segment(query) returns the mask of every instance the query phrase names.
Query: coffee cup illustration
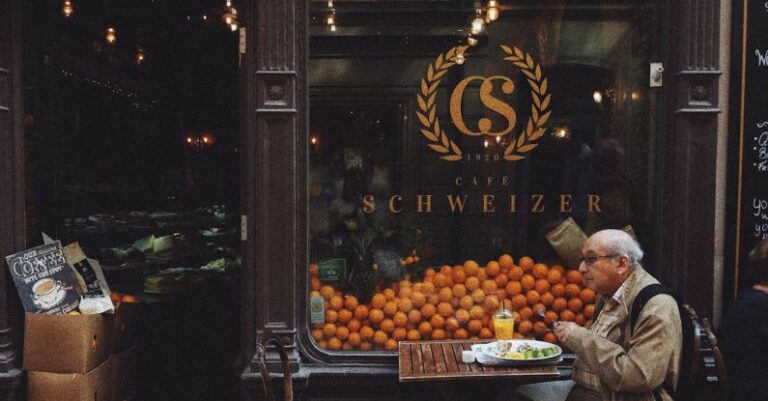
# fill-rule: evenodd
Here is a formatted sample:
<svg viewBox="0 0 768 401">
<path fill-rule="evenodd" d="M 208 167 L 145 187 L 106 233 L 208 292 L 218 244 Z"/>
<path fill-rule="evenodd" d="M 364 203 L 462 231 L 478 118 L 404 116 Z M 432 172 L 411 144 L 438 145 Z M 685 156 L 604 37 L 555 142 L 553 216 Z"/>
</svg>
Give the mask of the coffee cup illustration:
<svg viewBox="0 0 768 401">
<path fill-rule="evenodd" d="M 65 292 L 62 283 L 51 278 L 43 278 L 45 279 L 38 280 L 32 287 L 34 302 L 37 305 L 44 308 L 51 308 L 63 300 Z"/>
</svg>

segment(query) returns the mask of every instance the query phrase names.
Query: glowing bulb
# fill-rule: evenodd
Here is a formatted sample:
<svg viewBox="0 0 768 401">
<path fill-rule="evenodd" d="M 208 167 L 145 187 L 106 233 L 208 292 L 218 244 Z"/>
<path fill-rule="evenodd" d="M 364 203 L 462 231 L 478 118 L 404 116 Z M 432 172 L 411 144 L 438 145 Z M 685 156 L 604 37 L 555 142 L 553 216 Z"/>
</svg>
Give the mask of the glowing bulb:
<svg viewBox="0 0 768 401">
<path fill-rule="evenodd" d="M 70 0 L 66 0 L 63 2 L 62 9 L 62 14 L 67 18 L 72 17 L 70 16 L 74 13 L 74 9 Z"/>
<path fill-rule="evenodd" d="M 333 14 L 329 14 L 326 21 L 326 24 L 330 26 L 335 24 L 335 17 Z"/>
<path fill-rule="evenodd" d="M 137 65 L 140 65 L 145 61 L 146 55 L 144 51 L 141 47 L 139 47 L 136 54 L 136 60 L 135 60 Z"/>
<path fill-rule="evenodd" d="M 106 33 L 105 39 L 107 44 L 111 45 L 115 44 L 117 39 L 116 36 L 116 32 L 115 28 L 111 27 L 108 27 Z"/>
<path fill-rule="evenodd" d="M 479 42 L 477 38 L 471 35 L 469 35 L 467 39 L 467 44 L 470 46 L 474 46 L 478 44 L 478 42 Z"/>
<path fill-rule="evenodd" d="M 484 31 L 485 27 L 485 22 L 482 18 L 478 16 L 472 20 L 470 28 L 470 32 L 474 35 L 478 35 L 482 33 Z"/>
<path fill-rule="evenodd" d="M 501 137 L 502 136 L 498 135 L 495 137 L 496 141 L 497 144 L 501 142 Z"/>
<path fill-rule="evenodd" d="M 207 21 L 208 18 L 207 15 L 202 15 L 202 17 L 201 17 L 203 21 Z"/>
<path fill-rule="evenodd" d="M 310 143 L 313 145 L 315 145 L 317 144 L 319 140 L 318 137 L 313 135 L 310 139 Z"/>
<path fill-rule="evenodd" d="M 602 95 L 600 91 L 594 91 L 593 94 L 593 101 L 594 99 L 595 103 L 600 104 L 602 103 L 603 99 Z"/>
<path fill-rule="evenodd" d="M 498 1 L 494 0 L 489 0 L 488 2 L 486 18 L 488 22 L 492 22 L 498 20 L 499 16 L 499 14 Z"/>
<path fill-rule="evenodd" d="M 333 6 L 333 0 L 328 0 L 327 4 L 328 8 L 332 8 Z"/>
<path fill-rule="evenodd" d="M 632 101 L 638 101 L 640 98 L 640 93 L 637 91 L 632 91 L 631 93 L 631 97 Z"/>
<path fill-rule="evenodd" d="M 483 143 L 483 146 L 486 148 L 488 148 L 490 143 L 489 142 L 486 138 Z"/>
<path fill-rule="evenodd" d="M 230 30 L 233 32 L 237 31 L 239 26 L 237 21 L 235 19 L 229 26 Z"/>
<path fill-rule="evenodd" d="M 337 30 L 337 26 L 334 24 L 329 26 L 329 30 L 332 32 L 336 32 Z"/>
</svg>

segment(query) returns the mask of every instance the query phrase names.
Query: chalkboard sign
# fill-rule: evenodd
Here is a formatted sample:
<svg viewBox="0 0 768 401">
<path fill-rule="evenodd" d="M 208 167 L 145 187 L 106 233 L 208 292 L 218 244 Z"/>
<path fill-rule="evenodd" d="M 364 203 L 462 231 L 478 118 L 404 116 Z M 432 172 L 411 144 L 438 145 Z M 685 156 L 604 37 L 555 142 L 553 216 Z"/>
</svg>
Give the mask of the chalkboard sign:
<svg viewBox="0 0 768 401">
<path fill-rule="evenodd" d="M 768 111 L 766 99 L 768 92 L 768 2 L 744 0 L 739 10 L 741 14 L 736 18 L 743 24 L 735 24 L 734 34 L 739 34 L 738 40 L 741 61 L 740 72 L 734 71 L 736 76 L 741 76 L 738 94 L 738 119 L 739 129 L 736 221 L 734 290 L 739 288 L 739 276 L 743 276 L 743 269 L 746 264 L 749 251 L 762 239 L 768 238 Z"/>
</svg>

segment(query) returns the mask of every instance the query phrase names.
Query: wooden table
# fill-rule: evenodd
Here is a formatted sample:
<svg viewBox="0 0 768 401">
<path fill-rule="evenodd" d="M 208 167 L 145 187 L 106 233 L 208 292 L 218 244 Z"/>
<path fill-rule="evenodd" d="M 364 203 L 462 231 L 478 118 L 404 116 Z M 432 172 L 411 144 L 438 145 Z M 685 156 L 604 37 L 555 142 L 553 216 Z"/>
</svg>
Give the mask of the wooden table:
<svg viewBox="0 0 768 401">
<path fill-rule="evenodd" d="M 484 366 L 476 362 L 468 364 L 463 362 L 461 356 L 463 350 L 471 350 L 471 346 L 479 342 L 467 340 L 447 340 L 443 341 L 399 341 L 399 378 L 400 382 L 481 379 L 516 378 L 525 381 L 540 381 L 559 377 L 560 375 L 556 365 L 533 366 L 529 367 L 495 366 Z"/>
</svg>

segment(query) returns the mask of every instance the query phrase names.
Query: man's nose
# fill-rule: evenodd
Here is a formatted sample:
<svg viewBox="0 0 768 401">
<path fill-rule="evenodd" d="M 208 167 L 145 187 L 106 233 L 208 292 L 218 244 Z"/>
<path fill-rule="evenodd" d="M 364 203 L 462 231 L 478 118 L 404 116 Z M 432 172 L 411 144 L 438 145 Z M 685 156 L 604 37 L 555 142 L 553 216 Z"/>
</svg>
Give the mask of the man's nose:
<svg viewBox="0 0 768 401">
<path fill-rule="evenodd" d="M 582 260 L 579 265 L 578 270 L 582 275 L 587 271 L 587 268 L 586 263 Z"/>
</svg>

